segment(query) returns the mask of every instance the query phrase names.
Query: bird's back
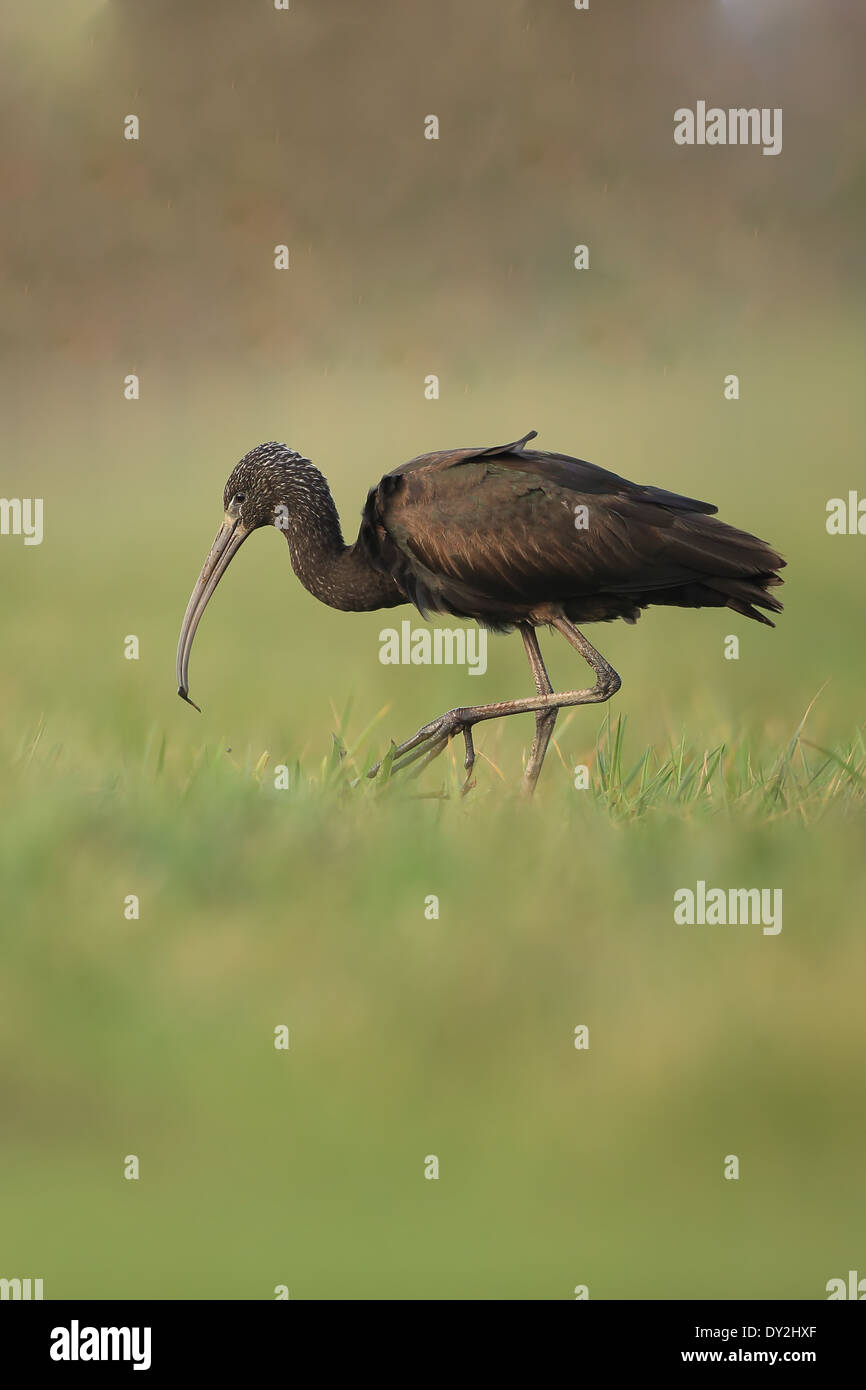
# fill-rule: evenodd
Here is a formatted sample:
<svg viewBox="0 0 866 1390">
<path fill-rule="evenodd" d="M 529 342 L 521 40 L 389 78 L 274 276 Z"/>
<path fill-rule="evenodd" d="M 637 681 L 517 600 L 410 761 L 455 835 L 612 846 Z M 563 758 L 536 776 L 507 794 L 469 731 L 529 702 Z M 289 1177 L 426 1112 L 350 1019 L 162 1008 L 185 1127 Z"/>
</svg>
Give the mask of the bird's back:
<svg viewBox="0 0 866 1390">
<path fill-rule="evenodd" d="M 785 562 L 764 542 L 715 519 L 715 506 L 656 487 L 640 485 L 585 461 L 562 454 L 526 449 L 533 432 L 511 444 L 420 455 L 388 473 L 367 498 L 359 541 L 372 565 L 390 574 L 419 609 L 451 613 L 500 627 L 523 621 L 544 622 L 561 613 L 577 622 L 636 617 L 650 603 L 686 606 L 728 606 L 762 622 L 770 622 L 753 605 L 779 612 L 781 605 L 766 589 L 782 582 L 776 572 Z"/>
</svg>

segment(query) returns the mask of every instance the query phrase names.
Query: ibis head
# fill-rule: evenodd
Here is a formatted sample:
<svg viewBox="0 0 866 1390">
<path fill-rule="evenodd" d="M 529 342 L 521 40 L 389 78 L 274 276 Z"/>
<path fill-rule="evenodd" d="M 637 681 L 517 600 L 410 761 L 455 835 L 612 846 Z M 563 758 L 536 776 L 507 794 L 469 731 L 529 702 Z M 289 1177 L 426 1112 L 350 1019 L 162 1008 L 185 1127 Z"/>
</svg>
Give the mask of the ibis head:
<svg viewBox="0 0 866 1390">
<path fill-rule="evenodd" d="M 226 483 L 223 496 L 224 517 L 191 594 L 181 627 L 177 653 L 178 694 L 189 703 L 188 682 L 189 659 L 196 631 L 209 601 L 234 556 L 252 532 L 269 524 L 287 530 L 295 483 L 300 482 L 306 460 L 282 443 L 269 442 L 258 446 L 245 455 L 234 468 Z"/>
</svg>

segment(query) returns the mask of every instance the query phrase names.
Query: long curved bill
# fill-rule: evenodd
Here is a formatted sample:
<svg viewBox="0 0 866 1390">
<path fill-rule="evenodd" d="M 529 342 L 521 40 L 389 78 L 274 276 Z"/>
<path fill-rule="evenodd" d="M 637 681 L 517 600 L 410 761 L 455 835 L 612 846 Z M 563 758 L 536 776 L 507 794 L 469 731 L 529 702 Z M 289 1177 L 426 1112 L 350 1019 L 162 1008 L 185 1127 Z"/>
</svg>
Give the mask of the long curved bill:
<svg viewBox="0 0 866 1390">
<path fill-rule="evenodd" d="M 201 709 L 188 696 L 188 669 L 191 650 L 196 631 L 209 600 L 232 559 L 250 532 L 241 526 L 240 521 L 227 517 L 216 536 L 191 594 L 182 623 L 177 650 L 177 671 L 178 695 L 196 709 Z"/>
</svg>

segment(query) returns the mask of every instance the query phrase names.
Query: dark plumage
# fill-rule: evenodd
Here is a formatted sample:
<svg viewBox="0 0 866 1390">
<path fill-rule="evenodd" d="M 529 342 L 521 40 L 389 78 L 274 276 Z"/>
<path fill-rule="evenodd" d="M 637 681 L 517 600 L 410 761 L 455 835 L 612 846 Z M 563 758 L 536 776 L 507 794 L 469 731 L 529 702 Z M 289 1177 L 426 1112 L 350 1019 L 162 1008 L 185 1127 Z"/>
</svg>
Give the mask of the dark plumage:
<svg viewBox="0 0 866 1390">
<path fill-rule="evenodd" d="M 651 486 L 639 485 L 577 458 L 525 448 L 534 431 L 514 443 L 486 448 L 453 450 L 419 456 L 386 474 L 367 497 L 357 542 L 347 547 L 327 482 L 309 460 L 277 442 L 259 446 L 239 461 L 224 492 L 225 519 L 189 602 L 178 646 L 178 691 L 188 700 L 188 659 L 195 631 L 210 595 L 239 547 L 254 529 L 273 524 L 286 532 L 293 568 L 306 589 L 331 607 L 362 612 L 411 602 L 423 613 L 448 613 L 499 630 L 520 628 L 536 685 L 536 698 L 449 711 L 396 750 L 394 767 L 435 756 L 459 730 L 466 741 L 468 771 L 474 758 L 471 729 L 480 720 L 525 711 L 536 714 L 536 735 L 523 782 L 528 791 L 534 787 L 559 707 L 608 699 L 619 687 L 619 678 L 574 625 L 620 618 L 633 622 L 649 604 L 725 608 L 772 626 L 764 611 L 780 612 L 783 606 L 770 590 L 781 583 L 782 558 L 764 541 L 717 520 L 714 506 Z M 597 676 L 591 690 L 554 695 L 538 648 L 535 627 L 552 625 L 581 652 Z"/>
<path fill-rule="evenodd" d="M 712 517 L 717 507 L 654 487 L 639 485 L 577 458 L 524 448 L 533 432 L 515 443 L 482 450 L 469 449 L 423 455 L 390 472 L 368 496 L 359 541 L 374 568 L 387 571 L 420 611 L 446 612 L 499 628 L 523 621 L 545 623 L 560 611 L 575 622 L 635 620 L 648 604 L 726 607 L 773 626 L 754 604 L 777 613 L 783 606 L 766 589 L 782 582 L 775 571 L 785 563 L 767 544 Z M 576 528 L 575 507 L 586 506 L 586 529 Z"/>
</svg>

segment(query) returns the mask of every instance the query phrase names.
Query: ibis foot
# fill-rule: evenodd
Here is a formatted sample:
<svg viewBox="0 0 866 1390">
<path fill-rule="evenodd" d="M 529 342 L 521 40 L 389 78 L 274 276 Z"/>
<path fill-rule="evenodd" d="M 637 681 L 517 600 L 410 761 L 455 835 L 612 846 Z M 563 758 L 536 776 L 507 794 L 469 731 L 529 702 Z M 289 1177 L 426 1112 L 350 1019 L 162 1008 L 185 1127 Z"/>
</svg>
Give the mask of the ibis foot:
<svg viewBox="0 0 866 1390">
<path fill-rule="evenodd" d="M 412 776 L 417 775 L 446 749 L 451 740 L 458 734 L 463 734 L 465 748 L 464 768 L 466 773 L 460 795 L 465 795 L 475 784 L 472 778 L 475 756 L 472 728 L 476 720 L 470 717 L 470 710 L 455 708 L 423 726 L 409 739 L 395 747 L 390 761 L 390 773 L 396 773 L 416 764 Z M 367 773 L 368 778 L 375 778 L 382 766 L 382 761 L 378 761 Z"/>
</svg>

